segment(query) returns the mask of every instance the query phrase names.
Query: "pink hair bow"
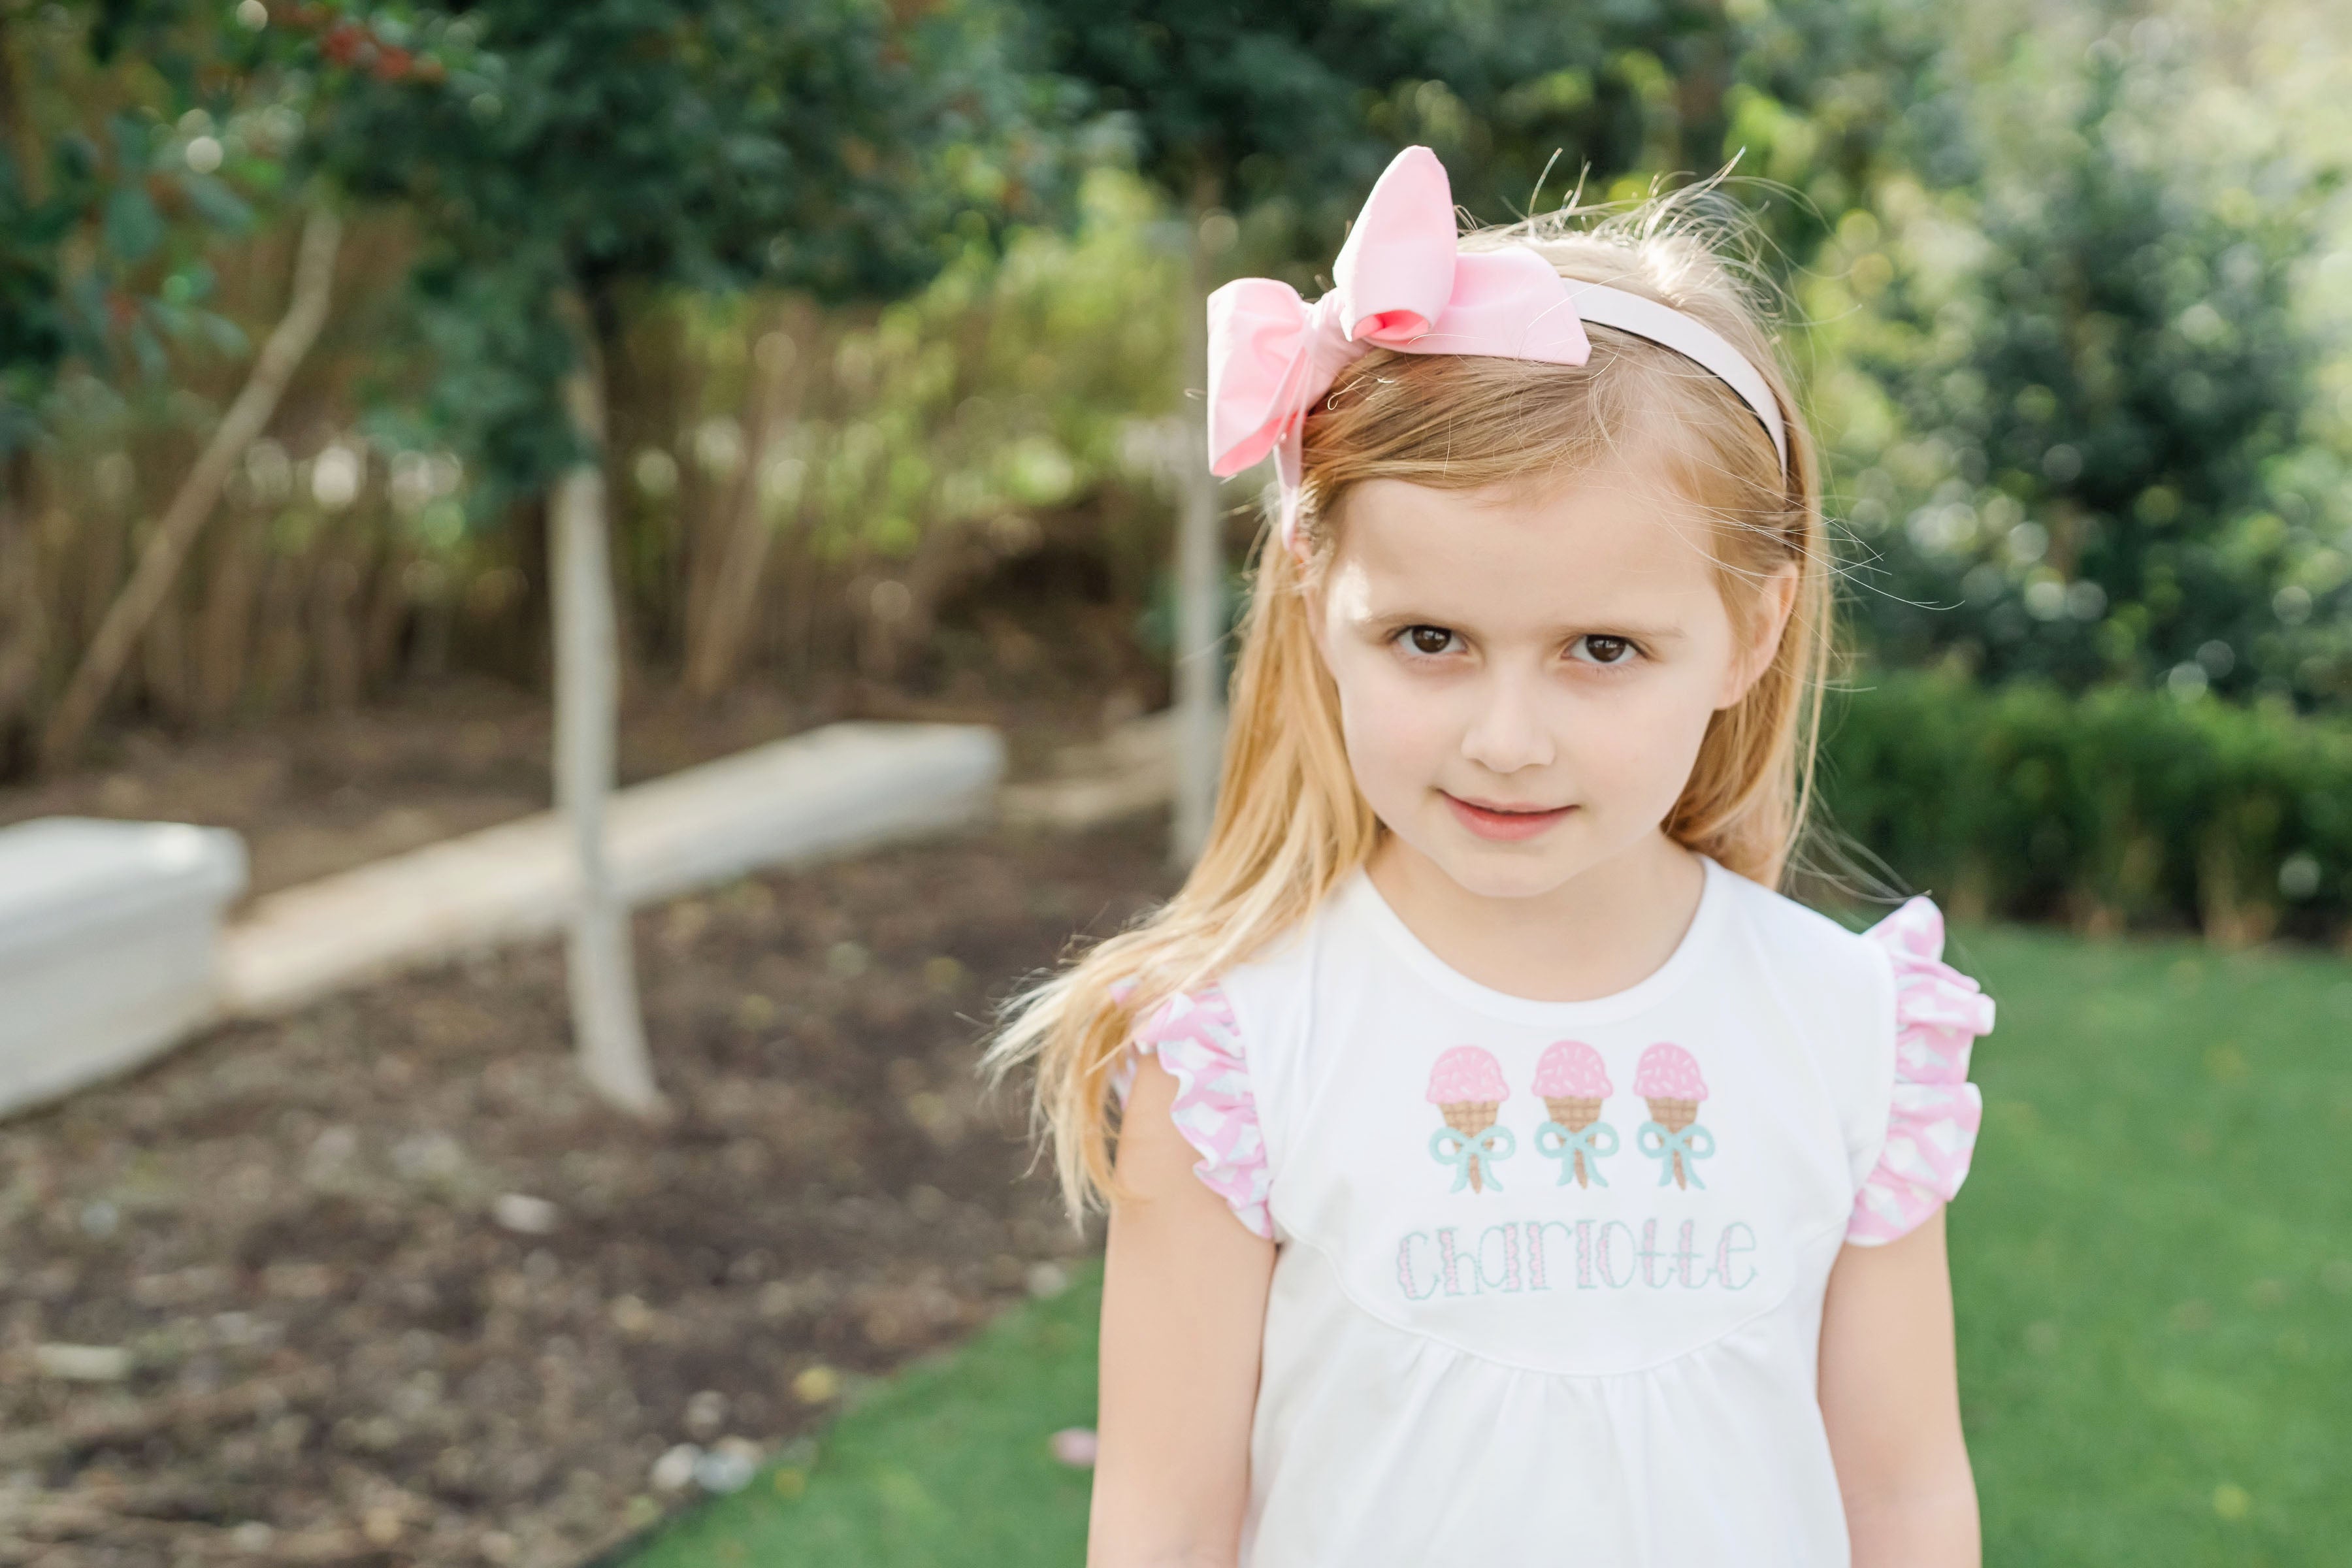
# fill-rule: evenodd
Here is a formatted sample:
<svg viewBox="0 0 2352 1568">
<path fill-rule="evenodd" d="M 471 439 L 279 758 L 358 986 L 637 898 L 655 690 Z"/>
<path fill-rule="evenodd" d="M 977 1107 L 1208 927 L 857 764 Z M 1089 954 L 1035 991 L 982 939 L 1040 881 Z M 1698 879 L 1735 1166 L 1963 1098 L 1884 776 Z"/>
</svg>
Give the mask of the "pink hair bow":
<svg viewBox="0 0 2352 1568">
<path fill-rule="evenodd" d="M 1432 150 L 1416 144 L 1398 153 L 1371 190 L 1334 265 L 1334 288 L 1309 307 L 1289 285 L 1265 278 L 1235 279 L 1209 296 L 1208 427 L 1212 472 L 1233 476 L 1275 452 L 1282 489 L 1282 529 L 1290 534 L 1300 473 L 1301 426 L 1346 364 L 1375 346 L 1412 353 L 1496 355 L 1570 365 L 1585 363 L 1591 348 L 1566 283 L 1544 257 L 1521 245 L 1466 255 L 1456 250 L 1457 228 L 1447 174 Z"/>
</svg>

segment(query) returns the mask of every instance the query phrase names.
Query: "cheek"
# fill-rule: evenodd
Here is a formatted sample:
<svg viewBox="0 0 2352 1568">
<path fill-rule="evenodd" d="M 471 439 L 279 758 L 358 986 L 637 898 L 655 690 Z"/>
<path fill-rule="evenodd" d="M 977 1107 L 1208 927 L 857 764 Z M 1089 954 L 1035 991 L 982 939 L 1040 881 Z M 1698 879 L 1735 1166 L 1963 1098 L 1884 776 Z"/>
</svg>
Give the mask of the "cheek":
<svg viewBox="0 0 2352 1568">
<path fill-rule="evenodd" d="M 1629 682 L 1626 688 L 1588 706 L 1572 730 L 1578 770 L 1596 792 L 1621 799 L 1644 815 L 1664 816 L 1681 795 L 1714 711 L 1715 678 L 1709 673 L 1661 670 L 1647 681 Z"/>
<path fill-rule="evenodd" d="M 1340 698 L 1343 739 L 1360 786 L 1377 806 L 1382 795 L 1401 788 L 1417 789 L 1430 781 L 1450 750 L 1458 748 L 1459 731 L 1442 695 L 1433 691 L 1376 650 L 1357 649 L 1333 663 L 1332 669 Z"/>
</svg>

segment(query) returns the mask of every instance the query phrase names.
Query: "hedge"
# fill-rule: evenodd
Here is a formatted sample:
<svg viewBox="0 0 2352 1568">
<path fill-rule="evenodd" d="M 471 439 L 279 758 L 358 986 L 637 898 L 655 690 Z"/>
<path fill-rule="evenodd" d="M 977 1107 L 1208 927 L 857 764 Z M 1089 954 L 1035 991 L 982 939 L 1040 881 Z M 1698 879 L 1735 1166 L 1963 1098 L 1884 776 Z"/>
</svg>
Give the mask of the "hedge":
<svg viewBox="0 0 2352 1568">
<path fill-rule="evenodd" d="M 2074 696 L 2034 682 L 1984 688 L 1946 674 L 1907 673 L 1858 678 L 1832 697 L 1825 718 L 1819 797 L 1830 858 L 1842 840 L 1880 858 L 1900 886 L 1934 892 L 1948 910 L 1966 916 L 2064 920 L 2090 931 L 2189 927 L 2232 947 L 2282 934 L 2342 940 L 2352 928 L 2352 726 L 2202 698 L 2183 701 L 2165 690 L 2101 689 Z"/>
</svg>

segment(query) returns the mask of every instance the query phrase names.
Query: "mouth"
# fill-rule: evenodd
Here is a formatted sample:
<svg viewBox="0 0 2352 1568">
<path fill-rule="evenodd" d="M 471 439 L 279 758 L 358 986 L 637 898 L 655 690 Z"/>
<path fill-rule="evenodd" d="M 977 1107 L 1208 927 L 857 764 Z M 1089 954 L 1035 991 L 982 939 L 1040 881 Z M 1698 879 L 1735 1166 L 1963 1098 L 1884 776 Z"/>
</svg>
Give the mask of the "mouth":
<svg viewBox="0 0 2352 1568">
<path fill-rule="evenodd" d="M 1566 817 L 1575 808 L 1571 805 L 1545 808 L 1528 805 L 1510 805 L 1500 803 L 1468 800 L 1441 790 L 1456 819 L 1475 835 L 1491 840 L 1505 841 L 1523 840 L 1537 836 Z"/>
</svg>

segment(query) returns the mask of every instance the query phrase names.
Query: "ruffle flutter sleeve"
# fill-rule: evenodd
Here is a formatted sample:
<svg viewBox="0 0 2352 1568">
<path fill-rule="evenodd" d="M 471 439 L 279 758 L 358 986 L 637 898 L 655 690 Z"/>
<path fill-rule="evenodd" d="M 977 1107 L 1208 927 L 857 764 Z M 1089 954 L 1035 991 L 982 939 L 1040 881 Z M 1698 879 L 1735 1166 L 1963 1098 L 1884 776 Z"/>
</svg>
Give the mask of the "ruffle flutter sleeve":
<svg viewBox="0 0 2352 1568">
<path fill-rule="evenodd" d="M 1243 1225 L 1259 1237 L 1274 1238 L 1267 1205 L 1267 1163 L 1244 1050 L 1230 1004 L 1220 990 L 1213 986 L 1171 997 L 1140 1023 L 1113 1079 L 1113 1088 L 1122 1110 L 1130 1092 L 1141 1052 L 1153 1051 L 1178 1085 L 1171 1113 L 1179 1132 L 1202 1154 L 1193 1170 L 1209 1188 L 1223 1198 Z"/>
<path fill-rule="evenodd" d="M 1895 984 L 1895 1057 L 1890 1115 L 1880 1157 L 1857 1193 L 1845 1239 L 1858 1245 L 1881 1245 L 1910 1232 L 1956 1194 L 1968 1173 L 1983 1111 L 1980 1090 L 1966 1078 L 1973 1041 L 1993 1027 L 1994 1005 L 1971 979 L 1940 961 L 1945 934 L 1942 915 L 1931 900 L 1916 896 L 1864 934 L 1891 956 Z"/>
</svg>

